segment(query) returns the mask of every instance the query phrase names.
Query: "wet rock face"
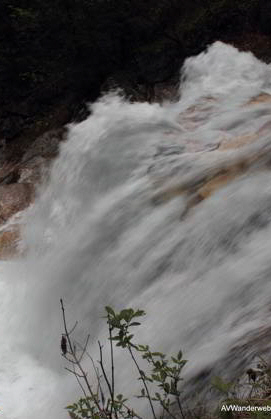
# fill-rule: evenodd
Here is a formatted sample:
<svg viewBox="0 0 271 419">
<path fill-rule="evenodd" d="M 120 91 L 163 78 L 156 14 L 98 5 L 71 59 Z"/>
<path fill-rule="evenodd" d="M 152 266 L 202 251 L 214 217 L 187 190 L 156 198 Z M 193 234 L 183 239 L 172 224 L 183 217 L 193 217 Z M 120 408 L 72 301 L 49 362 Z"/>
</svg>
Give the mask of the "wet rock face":
<svg viewBox="0 0 271 419">
<path fill-rule="evenodd" d="M 7 227 L 4 226 L 6 222 L 17 213 L 27 208 L 33 202 L 35 187 L 47 177 L 52 160 L 58 155 L 59 147 L 60 142 L 66 139 L 67 128 L 63 127 L 61 129 L 48 131 L 31 143 L 19 160 L 10 160 L 5 153 L 5 144 L 3 144 L 2 153 L 0 147 L 0 260 L 8 259 L 19 254 L 18 245 L 20 242 L 20 229 L 18 225 L 15 230 L 9 223 Z"/>
<path fill-rule="evenodd" d="M 18 247 L 20 239 L 19 231 L 13 230 L 9 230 L 11 231 L 6 231 L 0 232 L 0 260 L 10 259 L 11 258 L 17 255 L 18 255 L 19 251 Z"/>
<path fill-rule="evenodd" d="M 21 165 L 18 171 L 18 183 L 38 184 L 48 173 L 50 165 L 50 160 L 46 159 L 42 157 L 36 157 Z"/>
<path fill-rule="evenodd" d="M 16 183 L 18 184 L 4 185 L 0 185 L 0 224 L 4 223 L 12 216 L 18 212 L 23 210 L 23 209 L 27 208 L 34 198 L 34 185 L 27 183 Z"/>
<path fill-rule="evenodd" d="M 20 159 L 16 160 L 3 151 L 0 155 L 0 185 L 7 185 L 17 183 L 30 183 L 37 184 L 43 178 L 47 171 L 53 158 L 54 158 L 58 155 L 60 142 L 66 139 L 67 130 L 65 126 L 56 130 L 51 130 L 40 136 L 33 142 L 29 146 Z"/>
<path fill-rule="evenodd" d="M 59 129 L 49 131 L 42 135 L 37 138 L 30 146 L 24 154 L 22 160 L 22 166 L 26 162 L 30 161 L 34 158 L 40 157 L 48 159 L 51 159 L 57 156 L 59 150 L 59 146 L 60 142 L 66 138 L 67 130 L 64 126 Z"/>
</svg>

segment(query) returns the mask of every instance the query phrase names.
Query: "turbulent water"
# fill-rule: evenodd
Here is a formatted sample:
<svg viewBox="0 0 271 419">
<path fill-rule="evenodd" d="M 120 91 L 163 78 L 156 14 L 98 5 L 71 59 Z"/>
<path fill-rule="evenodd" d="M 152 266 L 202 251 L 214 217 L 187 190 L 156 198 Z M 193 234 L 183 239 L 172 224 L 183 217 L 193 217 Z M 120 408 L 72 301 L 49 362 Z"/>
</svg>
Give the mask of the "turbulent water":
<svg viewBox="0 0 271 419">
<path fill-rule="evenodd" d="M 35 204 L 24 217 L 23 238 L 26 253 L 20 260 L 0 263 L 1 326 L 0 363 L 0 414 L 3 419 L 60 419 L 68 416 L 63 407 L 80 395 L 75 379 L 66 372 L 59 346 L 62 328 L 59 298 L 64 298 L 69 324 L 78 319 L 77 337 L 91 333 L 90 351 L 97 357 L 96 339 L 104 340 L 103 306 L 143 308 L 148 314 L 137 339 L 144 343 L 150 343 L 157 351 L 174 352 L 181 348 L 189 361 L 185 370 L 186 380 L 203 372 L 232 374 L 248 362 L 257 349 L 268 350 L 270 345 L 267 338 L 270 312 L 271 280 L 271 189 L 270 174 L 266 160 L 271 153 L 271 136 L 265 128 L 271 120 L 271 101 L 260 101 L 246 105 L 253 98 L 263 93 L 271 95 L 271 67 L 259 61 L 249 53 L 242 53 L 230 46 L 217 42 L 205 52 L 187 60 L 182 71 L 180 99 L 177 103 L 154 104 L 125 102 L 118 94 L 107 95 L 92 106 L 92 115 L 85 121 L 69 127 L 69 138 L 62 146 L 60 155 L 53 165 L 50 178 L 40 189 Z M 194 184 L 205 174 L 240 158 L 261 153 L 262 159 L 255 160 L 251 169 L 197 204 L 186 214 L 188 193 L 173 196 L 169 199 L 156 201 L 157 194 L 183 182 Z M 124 369 L 122 355 L 116 354 L 120 367 L 120 386 L 133 394 L 135 390 L 127 364 Z M 258 140 L 237 149 L 233 147 L 223 151 L 218 148 L 221 142 L 230 143 L 233 139 L 256 134 Z"/>
</svg>

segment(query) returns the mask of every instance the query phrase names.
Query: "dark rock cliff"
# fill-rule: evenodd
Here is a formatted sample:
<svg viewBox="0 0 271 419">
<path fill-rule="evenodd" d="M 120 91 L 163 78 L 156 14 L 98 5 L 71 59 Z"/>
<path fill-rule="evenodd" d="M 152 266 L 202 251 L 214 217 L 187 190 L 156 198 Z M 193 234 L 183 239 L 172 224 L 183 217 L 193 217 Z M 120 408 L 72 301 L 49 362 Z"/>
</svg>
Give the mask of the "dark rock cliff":
<svg viewBox="0 0 271 419">
<path fill-rule="evenodd" d="M 48 130 L 57 128 L 71 120 L 84 118 L 86 111 L 83 105 L 85 101 L 92 101 L 104 90 L 116 85 L 121 85 L 129 96 L 142 100 L 153 101 L 166 86 L 177 84 L 180 67 L 186 57 L 200 52 L 210 43 L 218 39 L 230 42 L 244 49 L 250 49 L 261 58 L 267 60 L 271 59 L 271 8 L 269 0 L 98 0 L 1 0 L 0 8 L 0 141 L 8 145 L 9 157 L 16 160 L 37 136 Z"/>
</svg>

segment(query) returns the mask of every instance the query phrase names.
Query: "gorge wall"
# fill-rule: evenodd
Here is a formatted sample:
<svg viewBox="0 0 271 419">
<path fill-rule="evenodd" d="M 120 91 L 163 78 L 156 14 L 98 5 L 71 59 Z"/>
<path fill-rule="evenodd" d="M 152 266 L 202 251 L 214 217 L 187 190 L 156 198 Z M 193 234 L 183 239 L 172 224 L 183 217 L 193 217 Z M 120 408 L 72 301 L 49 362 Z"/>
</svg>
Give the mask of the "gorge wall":
<svg viewBox="0 0 271 419">
<path fill-rule="evenodd" d="M 72 0 L 43 1 L 37 0 L 2 0 L 0 6 L 0 133 L 1 144 L 8 144 L 7 159 L 18 160 L 32 141 L 45 131 L 57 128 L 72 120 L 83 120 L 88 114 L 84 102 L 96 100 L 101 91 L 116 86 L 121 86 L 129 97 L 139 100 L 155 101 L 175 93 L 179 79 L 179 70 L 186 57 L 197 54 L 215 40 L 230 42 L 241 49 L 250 50 L 260 59 L 271 61 L 271 3 L 266 0 L 235 1 L 231 0 L 169 0 L 110 0 Z"/>
</svg>

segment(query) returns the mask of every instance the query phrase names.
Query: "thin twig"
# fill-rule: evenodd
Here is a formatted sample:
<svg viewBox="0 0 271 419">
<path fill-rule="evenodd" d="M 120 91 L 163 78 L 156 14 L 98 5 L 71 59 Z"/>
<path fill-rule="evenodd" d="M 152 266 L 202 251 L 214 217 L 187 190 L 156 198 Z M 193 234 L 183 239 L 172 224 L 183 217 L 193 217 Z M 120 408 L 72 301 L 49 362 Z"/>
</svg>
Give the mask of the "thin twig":
<svg viewBox="0 0 271 419">
<path fill-rule="evenodd" d="M 78 324 L 78 322 L 76 321 L 73 327 L 68 333 L 70 335 L 71 335 L 77 326 Z"/>
<path fill-rule="evenodd" d="M 75 341 L 75 342 L 78 346 L 91 361 L 96 377 L 97 381 L 97 393 L 98 395 L 100 391 L 101 397 L 102 399 L 104 396 L 104 392 L 101 383 L 99 372 L 98 368 L 96 367 L 94 361 L 92 357 L 87 350 L 87 345 L 86 345 L 83 347 L 79 342 Z M 106 409 L 107 412 L 108 408 L 108 406 Z"/>
<path fill-rule="evenodd" d="M 102 389 L 100 381 L 101 381 L 100 379 L 99 370 L 95 365 L 94 361 L 92 357 L 87 350 L 86 348 L 85 351 L 83 347 L 79 342 L 75 341 L 75 342 L 79 347 L 82 351 L 84 350 L 85 355 L 90 359 L 97 379 L 98 384 L 98 388 L 102 391 Z"/>
<path fill-rule="evenodd" d="M 90 335 L 88 335 L 84 346 L 82 350 L 81 356 L 80 356 L 79 361 L 80 363 L 82 359 L 85 354 L 87 346 L 89 341 Z"/>
<path fill-rule="evenodd" d="M 99 340 L 98 342 L 100 355 L 100 359 L 99 363 L 100 363 L 103 375 L 108 387 L 109 392 L 111 397 L 112 397 L 112 389 L 106 373 L 104 368 L 103 361 L 103 357 L 102 346 Z"/>
<path fill-rule="evenodd" d="M 87 400 L 87 394 L 83 386 L 78 377 L 76 373 L 75 369 L 75 367 L 73 372 L 80 387 L 84 395 L 86 400 Z"/>
<path fill-rule="evenodd" d="M 112 416 L 113 407 L 115 395 L 114 396 L 115 389 L 114 370 L 114 356 L 113 352 L 112 333 L 112 328 L 109 324 L 109 333 L 110 345 L 111 363 L 111 375 L 112 393 L 112 401 L 111 405 L 110 414 Z M 115 417 L 117 418 L 117 414 L 114 408 L 115 413 Z"/>
<path fill-rule="evenodd" d="M 104 368 L 102 346 L 99 340 L 98 342 L 100 354 L 100 363 L 103 375 L 104 378 L 107 384 L 111 399 L 110 416 L 111 419 L 112 417 L 112 412 L 114 408 L 114 411 L 115 419 L 119 418 L 118 417 L 117 412 L 114 406 L 114 395 L 113 391 L 112 386 L 109 381 L 106 373 Z"/>
<path fill-rule="evenodd" d="M 62 355 L 66 360 L 72 364 L 76 365 L 78 364 L 77 361 L 75 361 L 67 357 L 67 354 L 72 355 L 70 356 L 74 356 L 73 353 L 69 352 L 67 352 L 67 353 L 66 355 L 62 354 Z"/>
<path fill-rule="evenodd" d="M 147 393 L 148 398 L 149 402 L 152 412 L 154 419 L 157 419 L 154 409 L 154 408 L 149 391 L 148 387 L 146 383 L 144 375 L 141 370 L 134 355 L 130 345 L 128 345 L 128 349 L 133 361 L 136 366 L 142 380 L 144 386 Z"/>
<path fill-rule="evenodd" d="M 65 366 L 65 370 L 66 370 L 71 373 L 75 375 L 79 378 L 84 378 L 83 375 L 78 374 L 77 372 L 70 369 L 66 367 Z"/>
<path fill-rule="evenodd" d="M 179 396 L 175 397 L 177 398 L 177 401 L 179 409 L 181 413 L 182 418 L 185 419 L 185 415 L 184 415 L 182 407 Z"/>
<path fill-rule="evenodd" d="M 134 411 L 134 410 L 130 408 L 125 404 L 123 402 L 123 406 L 128 410 L 126 411 L 130 411 L 134 414 L 132 415 L 139 419 L 144 419 L 135 412 Z"/>
<path fill-rule="evenodd" d="M 170 411 L 168 407 L 164 405 L 165 404 L 161 401 L 160 403 L 162 406 L 172 419 L 177 419 L 176 416 L 173 415 Z"/>
<path fill-rule="evenodd" d="M 103 411 L 103 410 L 100 406 L 98 401 L 95 396 L 91 388 L 90 384 L 88 380 L 87 375 L 77 357 L 75 352 L 74 351 L 72 343 L 70 337 L 70 333 L 68 332 L 66 320 L 65 311 L 63 301 L 64 300 L 60 299 L 61 307 L 62 311 L 63 321 L 65 333 L 68 343 L 70 350 L 70 352 L 74 360 L 72 360 L 68 359 L 68 361 L 77 366 L 80 371 L 82 375 L 82 379 L 83 379 L 90 394 L 94 402 L 100 413 L 104 412 Z"/>
</svg>

